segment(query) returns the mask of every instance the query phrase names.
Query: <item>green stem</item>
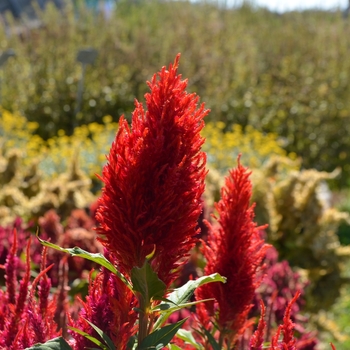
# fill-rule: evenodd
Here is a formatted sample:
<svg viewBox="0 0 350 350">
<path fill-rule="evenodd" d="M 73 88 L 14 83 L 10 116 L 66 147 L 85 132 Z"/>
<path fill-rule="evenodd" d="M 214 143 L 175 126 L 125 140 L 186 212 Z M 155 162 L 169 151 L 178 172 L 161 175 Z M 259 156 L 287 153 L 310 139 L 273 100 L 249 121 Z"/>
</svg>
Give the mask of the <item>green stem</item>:
<svg viewBox="0 0 350 350">
<path fill-rule="evenodd" d="M 222 331 L 220 332 L 219 341 L 219 348 L 222 349 L 224 338 L 224 332 Z"/>
<path fill-rule="evenodd" d="M 139 299 L 139 306 L 140 311 L 139 316 L 139 322 L 138 341 L 138 349 L 144 338 L 148 335 L 148 314 L 144 299 L 142 295 L 140 295 L 138 299 Z"/>
<path fill-rule="evenodd" d="M 150 334 L 153 328 L 155 318 L 154 313 L 151 313 L 148 324 L 147 335 Z"/>
</svg>

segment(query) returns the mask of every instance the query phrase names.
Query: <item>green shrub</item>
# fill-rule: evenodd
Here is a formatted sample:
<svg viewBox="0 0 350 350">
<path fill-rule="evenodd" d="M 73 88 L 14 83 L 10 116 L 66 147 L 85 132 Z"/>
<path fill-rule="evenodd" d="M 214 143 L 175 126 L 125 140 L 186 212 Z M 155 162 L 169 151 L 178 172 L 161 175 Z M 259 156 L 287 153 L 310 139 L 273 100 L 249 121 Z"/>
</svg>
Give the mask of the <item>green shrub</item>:
<svg viewBox="0 0 350 350">
<path fill-rule="evenodd" d="M 81 4 L 74 8 L 69 0 L 62 14 L 52 6 L 39 15 L 42 25 L 38 28 L 27 29 L 22 25 L 21 35 L 17 35 L 19 25 L 15 22 L 10 29 L 0 28 L 0 49 L 14 47 L 18 57 L 9 61 L 4 72 L 3 104 L 8 110 L 20 110 L 28 119 L 39 123 L 38 131 L 43 138 L 53 137 L 60 128 L 71 134 L 74 125 L 101 121 L 103 116 L 111 115 L 115 121 L 124 113 L 130 116 L 135 96 L 142 101 L 145 88 L 142 84 L 162 62 L 169 62 L 179 51 L 183 55 L 181 69 L 186 76 L 192 76 L 188 87 L 200 95 L 212 111 L 209 120 L 223 121 L 228 129 L 233 123 L 242 125 L 244 131 L 248 124 L 263 132 L 273 132 L 283 138 L 285 149 L 302 157 L 304 166 L 330 171 L 339 165 L 343 170 L 340 185 L 346 185 L 350 170 L 349 138 L 350 118 L 349 80 L 350 62 L 347 58 L 350 42 L 349 27 L 339 13 L 314 12 L 290 13 L 279 15 L 245 5 L 237 9 L 225 9 L 206 2 L 199 3 L 164 1 L 139 1 L 135 3 L 120 0 L 109 21 L 103 15 L 87 11 Z M 87 67 L 82 112 L 76 119 L 74 113 L 78 81 L 81 74 L 81 67 L 76 62 L 77 50 L 88 46 L 98 48 L 99 54 L 96 64 Z"/>
</svg>

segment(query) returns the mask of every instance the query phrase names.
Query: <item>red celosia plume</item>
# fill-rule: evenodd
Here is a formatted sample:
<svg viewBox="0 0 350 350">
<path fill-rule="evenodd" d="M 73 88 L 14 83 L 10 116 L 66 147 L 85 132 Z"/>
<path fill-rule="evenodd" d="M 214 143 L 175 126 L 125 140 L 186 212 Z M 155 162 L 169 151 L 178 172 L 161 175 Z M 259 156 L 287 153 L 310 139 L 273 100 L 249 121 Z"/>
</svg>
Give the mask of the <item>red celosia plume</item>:
<svg viewBox="0 0 350 350">
<path fill-rule="evenodd" d="M 42 260 L 41 271 L 32 283 L 30 280 L 30 251 L 31 239 L 28 240 L 26 251 L 26 266 L 24 274 L 20 282 L 16 282 L 20 272 L 17 255 L 17 232 L 14 228 L 14 236 L 12 248 L 6 260 L 5 269 L 6 287 L 6 291 L 0 290 L 0 349 L 22 350 L 39 342 L 44 342 L 61 334 L 54 319 L 55 312 L 56 308 L 55 301 L 50 295 L 51 282 L 46 274 L 52 265 L 45 269 L 46 261 L 46 250 L 43 251 Z M 35 297 L 37 285 L 38 287 L 38 299 Z"/>
<path fill-rule="evenodd" d="M 226 180 L 225 185 L 221 191 L 221 200 L 217 203 L 216 208 L 219 215 L 218 222 L 219 228 L 210 227 L 207 243 L 203 242 L 204 246 L 204 252 L 207 262 L 204 274 L 209 274 L 217 272 L 223 276 L 227 277 L 227 283 L 213 283 L 200 287 L 196 293 L 197 299 L 215 298 L 218 303 L 206 302 L 199 305 L 198 310 L 199 316 L 203 325 L 207 325 L 214 318 L 221 334 L 225 334 L 225 338 L 232 346 L 246 326 L 247 318 L 256 289 L 259 285 L 260 281 L 257 274 L 268 247 L 262 239 L 259 232 L 260 228 L 253 221 L 254 215 L 253 208 L 250 204 L 252 192 L 252 185 L 249 179 L 250 172 L 240 164 L 238 159 L 238 167 L 232 170 Z"/>
<path fill-rule="evenodd" d="M 283 320 L 283 324 L 279 326 L 275 335 L 273 336 L 269 350 L 297 350 L 296 344 L 296 340 L 293 333 L 295 324 L 292 321 L 290 317 L 291 315 L 291 310 L 293 305 L 301 294 L 299 290 L 297 292 L 286 308 Z M 283 338 L 280 342 L 279 339 L 282 330 L 283 334 Z"/>
<path fill-rule="evenodd" d="M 201 211 L 201 199 L 204 189 L 206 155 L 200 150 L 204 140 L 199 134 L 204 125 L 203 118 L 208 112 L 203 105 L 198 107 L 198 97 L 185 91 L 187 84 L 177 73 L 179 54 L 168 70 L 164 67 L 148 84 L 151 92 L 145 95 L 147 110 L 137 101 L 130 128 L 126 120 L 122 116 L 119 123 L 119 129 L 108 156 L 108 162 L 103 171 L 102 179 L 105 184 L 102 196 L 99 201 L 96 217 L 100 224 L 97 231 L 100 240 L 117 262 L 121 271 L 128 275 L 133 267 L 143 265 L 146 257 L 155 249 L 151 263 L 153 268 L 168 286 L 175 277 L 174 271 L 178 266 L 179 259 L 187 255 L 195 240 L 197 221 Z"/>
<path fill-rule="evenodd" d="M 116 276 L 104 268 L 96 277 L 94 281 L 90 280 L 89 293 L 86 302 L 82 302 L 83 308 L 79 315 L 79 319 L 75 322 L 71 320 L 71 324 L 75 327 L 99 339 L 99 334 L 88 324 L 87 320 L 101 329 L 106 334 L 110 337 L 117 349 L 125 349 L 128 341 L 136 332 L 135 322 L 137 318 L 137 313 L 133 310 L 137 303 L 136 298 L 128 287 Z M 84 336 L 71 332 L 74 339 L 72 343 L 74 349 L 79 350 L 94 346 L 94 344 Z"/>
<path fill-rule="evenodd" d="M 286 350 L 296 350 L 296 339 L 295 339 L 293 334 L 294 326 L 295 326 L 290 317 L 291 313 L 292 306 L 296 301 L 300 295 L 300 291 L 297 291 L 297 292 L 286 308 L 285 314 L 283 320 L 283 326 L 282 324 L 281 328 L 283 331 L 283 349 Z"/>
<path fill-rule="evenodd" d="M 258 326 L 256 330 L 252 336 L 250 340 L 250 350 L 262 350 L 263 348 L 264 336 L 266 325 L 265 317 L 266 313 L 266 309 L 264 304 L 262 300 L 260 303 L 261 309 L 261 315 Z"/>
</svg>

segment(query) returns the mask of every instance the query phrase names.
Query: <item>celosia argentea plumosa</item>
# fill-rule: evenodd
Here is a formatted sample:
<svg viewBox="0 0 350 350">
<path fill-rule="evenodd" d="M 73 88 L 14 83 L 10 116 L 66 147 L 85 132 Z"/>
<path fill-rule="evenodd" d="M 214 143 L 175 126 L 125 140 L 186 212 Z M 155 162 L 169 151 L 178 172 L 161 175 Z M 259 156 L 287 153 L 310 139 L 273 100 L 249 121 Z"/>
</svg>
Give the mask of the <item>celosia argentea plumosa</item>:
<svg viewBox="0 0 350 350">
<path fill-rule="evenodd" d="M 247 318 L 256 289 L 260 283 L 257 272 L 261 266 L 268 245 L 264 243 L 259 231 L 260 229 L 253 220 L 254 216 L 253 207 L 250 203 L 252 192 L 252 185 L 249 178 L 250 172 L 240 164 L 239 159 L 237 168 L 231 170 L 221 191 L 221 200 L 215 205 L 219 216 L 217 227 L 210 226 L 207 242 L 203 242 L 204 246 L 204 252 L 207 263 L 204 273 L 208 275 L 217 272 L 227 278 L 227 283 L 214 283 L 201 286 L 196 292 L 197 299 L 204 299 L 213 298 L 217 300 L 198 304 L 197 309 L 199 318 L 204 328 L 209 329 L 215 323 L 219 333 L 218 338 L 219 345 L 231 350 L 246 326 Z"/>
<path fill-rule="evenodd" d="M 203 118 L 208 112 L 203 105 L 198 106 L 198 97 L 185 91 L 187 84 L 177 73 L 179 54 L 167 71 L 165 67 L 148 82 L 151 92 L 145 95 L 147 110 L 136 100 L 130 128 L 124 117 L 120 118 L 118 132 L 107 157 L 108 161 L 103 170 L 102 179 L 105 185 L 98 207 L 96 217 L 100 224 L 97 233 L 100 240 L 117 263 L 120 271 L 129 276 L 133 267 L 142 267 L 147 256 L 154 251 L 151 263 L 153 269 L 167 286 L 174 280 L 180 259 L 186 256 L 196 240 L 197 228 L 197 220 L 200 214 L 202 205 L 201 199 L 204 189 L 206 156 L 201 147 L 204 141 L 199 134 L 204 125 Z"/>
</svg>

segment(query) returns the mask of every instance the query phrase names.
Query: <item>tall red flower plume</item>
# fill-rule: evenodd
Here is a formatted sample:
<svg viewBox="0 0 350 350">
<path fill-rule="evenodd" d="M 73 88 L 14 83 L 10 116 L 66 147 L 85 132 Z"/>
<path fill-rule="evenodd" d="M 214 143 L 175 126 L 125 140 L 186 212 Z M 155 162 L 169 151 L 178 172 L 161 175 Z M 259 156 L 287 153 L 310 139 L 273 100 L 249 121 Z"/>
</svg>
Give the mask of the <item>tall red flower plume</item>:
<svg viewBox="0 0 350 350">
<path fill-rule="evenodd" d="M 198 313 L 202 324 L 206 327 L 213 318 L 219 329 L 221 336 L 225 335 L 225 339 L 233 346 L 239 334 L 245 329 L 247 318 L 256 289 L 260 283 L 257 272 L 261 266 L 268 245 L 261 239 L 260 232 L 261 227 L 257 227 L 253 220 L 254 216 L 253 208 L 250 204 L 252 185 L 249 179 L 250 172 L 240 164 L 238 159 L 238 167 L 231 170 L 221 191 L 221 200 L 215 205 L 219 215 L 217 228 L 210 226 L 207 243 L 203 243 L 203 249 L 207 263 L 205 274 L 219 273 L 227 278 L 227 283 L 213 283 L 202 286 L 196 292 L 197 299 L 215 298 L 217 302 L 207 302 L 199 304 Z"/>
<path fill-rule="evenodd" d="M 136 100 L 131 129 L 123 116 L 120 120 L 118 132 L 107 157 L 108 161 L 101 178 L 105 185 L 102 196 L 99 200 L 96 218 L 100 224 L 97 233 L 101 242 L 118 262 L 119 267 L 127 276 L 133 267 L 143 265 L 146 257 L 155 249 L 151 263 L 153 268 L 168 286 L 176 276 L 173 270 L 178 267 L 179 259 L 186 255 L 195 242 L 197 220 L 201 211 L 201 197 L 204 190 L 206 156 L 200 149 L 204 141 L 200 134 L 204 124 L 203 118 L 208 112 L 203 105 L 198 107 L 198 97 L 185 91 L 187 84 L 177 73 L 179 54 L 167 71 L 165 67 L 148 82 L 151 92 L 145 95 L 147 110 Z"/>
</svg>

